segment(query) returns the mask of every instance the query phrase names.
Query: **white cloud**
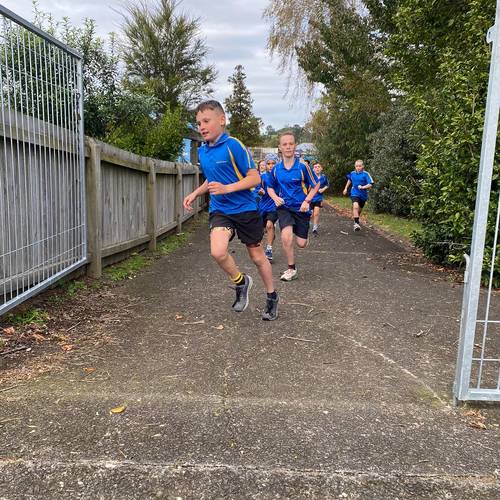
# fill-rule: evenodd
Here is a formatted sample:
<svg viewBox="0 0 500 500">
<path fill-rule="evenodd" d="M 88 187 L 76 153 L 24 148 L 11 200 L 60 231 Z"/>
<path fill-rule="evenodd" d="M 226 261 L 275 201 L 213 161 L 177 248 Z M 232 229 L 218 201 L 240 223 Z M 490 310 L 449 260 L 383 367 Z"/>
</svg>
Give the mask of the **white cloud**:
<svg viewBox="0 0 500 500">
<path fill-rule="evenodd" d="M 280 74 L 274 63 L 270 60 L 266 50 L 267 26 L 262 18 L 262 12 L 269 0 L 219 0 L 210 4 L 205 0 L 183 0 L 180 5 L 180 10 L 201 19 L 201 30 L 210 50 L 208 62 L 215 65 L 219 73 L 218 79 L 214 86 L 216 98 L 222 101 L 230 94 L 230 87 L 227 80 L 237 64 L 243 64 L 247 77 L 247 84 L 253 97 L 255 114 L 263 119 L 264 123 L 279 128 L 287 124 L 304 123 L 310 113 L 309 104 L 306 99 L 299 101 L 284 97 L 287 86 L 286 76 Z M 118 0 L 39 0 L 39 8 L 54 15 L 55 20 L 67 15 L 74 25 L 81 23 L 86 16 L 96 20 L 99 34 L 103 36 L 110 32 L 119 32 L 122 20 L 119 13 L 124 11 L 124 1 Z M 28 20 L 33 20 L 31 0 L 3 0 L 3 5 Z"/>
</svg>

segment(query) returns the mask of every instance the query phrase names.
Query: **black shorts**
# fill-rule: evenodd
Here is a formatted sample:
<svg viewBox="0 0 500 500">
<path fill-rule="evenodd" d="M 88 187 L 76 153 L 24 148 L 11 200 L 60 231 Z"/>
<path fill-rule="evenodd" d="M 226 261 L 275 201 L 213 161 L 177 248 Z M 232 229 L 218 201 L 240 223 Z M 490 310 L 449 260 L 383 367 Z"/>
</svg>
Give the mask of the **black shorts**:
<svg viewBox="0 0 500 500">
<path fill-rule="evenodd" d="M 241 242 L 247 245 L 251 245 L 260 244 L 263 237 L 263 228 L 262 219 L 258 211 L 248 211 L 234 214 L 224 214 L 220 212 L 214 212 L 209 214 L 209 228 L 211 230 L 217 227 L 222 227 L 230 229 L 233 231 L 231 241 L 236 233 Z"/>
<path fill-rule="evenodd" d="M 322 208 L 323 204 L 323 201 L 321 200 L 317 201 L 312 201 L 310 204 L 310 209 L 312 209 L 316 207 Z"/>
<path fill-rule="evenodd" d="M 293 233 L 297 236 L 304 239 L 308 239 L 309 226 L 309 222 L 311 216 L 309 212 L 297 212 L 284 208 L 279 207 L 277 210 L 279 221 L 279 225 L 281 230 L 288 226 L 293 226 Z"/>
<path fill-rule="evenodd" d="M 358 203 L 360 208 L 363 208 L 367 200 L 364 200 L 356 196 L 352 196 L 351 199 L 353 203 L 356 202 Z"/>
<path fill-rule="evenodd" d="M 261 215 L 263 222 L 263 227 L 265 227 L 267 223 L 267 221 L 271 221 L 274 225 L 276 223 L 278 219 L 278 215 L 277 211 L 271 211 L 269 212 L 265 212 L 261 213 Z"/>
</svg>

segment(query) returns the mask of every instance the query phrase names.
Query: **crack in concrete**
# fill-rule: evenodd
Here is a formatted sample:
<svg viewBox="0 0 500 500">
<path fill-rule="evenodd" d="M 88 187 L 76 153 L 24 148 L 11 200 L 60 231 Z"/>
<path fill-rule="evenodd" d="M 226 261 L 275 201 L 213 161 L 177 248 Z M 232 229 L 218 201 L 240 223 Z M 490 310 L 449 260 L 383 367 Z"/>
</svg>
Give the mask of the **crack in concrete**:
<svg viewBox="0 0 500 500">
<path fill-rule="evenodd" d="M 311 477 L 332 477 L 377 480 L 418 479 L 416 480 L 431 481 L 435 480 L 466 484 L 473 482 L 494 485 L 500 485 L 500 470 L 495 470 L 489 474 L 467 474 L 427 473 L 415 473 L 400 471 L 377 472 L 362 470 L 342 469 L 324 470 L 275 466 L 270 467 L 247 465 L 234 465 L 223 463 L 211 463 L 147 462 L 149 461 L 139 462 L 132 460 L 114 460 L 86 459 L 71 461 L 43 460 L 0 459 L 0 470 L 5 469 L 10 466 L 23 466 L 29 469 L 41 469 L 46 468 L 53 469 L 59 467 L 67 468 L 74 467 L 106 469 L 110 470 L 129 467 L 148 470 L 162 469 L 181 470 L 198 470 L 202 472 L 225 470 L 235 473 L 252 472 L 279 475 L 285 475 Z"/>
</svg>

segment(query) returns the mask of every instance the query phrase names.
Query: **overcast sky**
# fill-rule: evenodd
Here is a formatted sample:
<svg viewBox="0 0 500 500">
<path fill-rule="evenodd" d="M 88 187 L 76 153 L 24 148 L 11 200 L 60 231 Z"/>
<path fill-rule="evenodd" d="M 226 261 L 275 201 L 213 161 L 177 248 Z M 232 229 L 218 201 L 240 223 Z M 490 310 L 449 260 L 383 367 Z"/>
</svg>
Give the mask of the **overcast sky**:
<svg viewBox="0 0 500 500">
<path fill-rule="evenodd" d="M 181 10 L 202 20 L 202 28 L 207 44 L 210 49 L 209 62 L 216 66 L 219 76 L 214 86 L 215 92 L 214 97 L 222 101 L 231 92 L 227 79 L 237 64 L 243 64 L 247 77 L 247 85 L 254 100 L 254 112 L 265 124 L 280 128 L 286 125 L 302 124 L 306 121 L 310 111 L 308 99 L 293 100 L 288 96 L 284 96 L 286 89 L 286 76 L 279 73 L 276 62 L 271 61 L 266 49 L 268 26 L 262 18 L 262 12 L 269 0 L 183 0 L 180 6 Z M 112 31 L 120 33 L 121 16 L 115 11 L 123 9 L 124 1 L 114 0 L 38 0 L 40 10 L 53 14 L 56 20 L 68 15 L 73 24 L 79 25 L 84 18 L 88 17 L 96 20 L 99 34 L 103 36 Z M 0 0 L 3 5 L 29 21 L 33 20 L 31 0 Z"/>
</svg>

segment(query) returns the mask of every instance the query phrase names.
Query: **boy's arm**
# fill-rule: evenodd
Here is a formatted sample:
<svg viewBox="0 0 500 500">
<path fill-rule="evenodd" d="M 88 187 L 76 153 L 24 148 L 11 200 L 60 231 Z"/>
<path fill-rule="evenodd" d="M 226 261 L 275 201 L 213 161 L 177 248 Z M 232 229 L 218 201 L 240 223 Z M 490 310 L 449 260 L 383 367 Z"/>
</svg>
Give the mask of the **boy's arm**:
<svg viewBox="0 0 500 500">
<path fill-rule="evenodd" d="M 358 187 L 359 189 L 364 190 L 368 190 L 372 188 L 374 182 L 370 174 L 366 173 L 366 179 L 367 183 L 365 185 L 359 186 Z"/>
<path fill-rule="evenodd" d="M 326 179 L 326 183 L 324 187 L 319 189 L 319 193 L 323 194 L 329 187 L 329 182 L 327 177 Z"/>
<path fill-rule="evenodd" d="M 223 184 L 219 182 L 212 182 L 208 183 L 208 191 L 213 195 L 217 195 L 226 194 L 238 191 L 244 190 L 248 190 L 257 186 L 261 183 L 261 179 L 259 174 L 256 169 L 252 168 L 246 172 L 246 176 L 242 179 L 234 183 L 230 184 Z"/>
<path fill-rule="evenodd" d="M 320 187 L 320 183 L 314 172 L 310 168 L 305 165 L 305 170 L 302 172 L 307 176 L 310 189 L 305 199 L 302 203 L 300 209 L 301 212 L 305 212 L 309 211 L 309 205 L 314 197 L 318 192 Z"/>
<path fill-rule="evenodd" d="M 191 211 L 193 210 L 192 205 L 192 204 L 198 196 L 200 196 L 207 193 L 208 191 L 208 182 L 206 179 L 205 182 L 191 193 L 184 198 L 183 205 L 185 209 Z"/>
<path fill-rule="evenodd" d="M 274 202 L 277 207 L 278 207 L 284 204 L 284 199 L 278 196 L 275 191 L 273 187 L 268 186 L 267 188 L 267 192 L 268 194 Z"/>
<path fill-rule="evenodd" d="M 347 193 L 348 189 L 351 184 L 351 180 L 349 179 L 348 179 L 344 189 L 343 191 L 343 195 L 347 195 Z"/>
</svg>

